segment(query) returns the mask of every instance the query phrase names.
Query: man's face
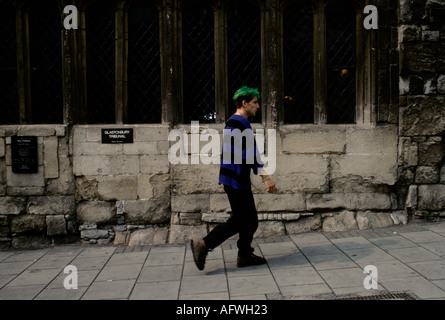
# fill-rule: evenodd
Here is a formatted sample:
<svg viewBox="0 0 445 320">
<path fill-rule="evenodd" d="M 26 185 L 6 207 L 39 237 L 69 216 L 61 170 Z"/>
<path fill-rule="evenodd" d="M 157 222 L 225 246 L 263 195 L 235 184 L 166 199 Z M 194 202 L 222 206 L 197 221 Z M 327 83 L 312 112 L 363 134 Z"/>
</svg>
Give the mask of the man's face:
<svg viewBox="0 0 445 320">
<path fill-rule="evenodd" d="M 251 116 L 255 116 L 255 115 L 257 111 L 260 107 L 259 103 L 258 98 L 254 97 L 250 102 L 245 101 L 244 100 L 243 105 L 245 108 L 246 112 L 249 117 Z"/>
</svg>

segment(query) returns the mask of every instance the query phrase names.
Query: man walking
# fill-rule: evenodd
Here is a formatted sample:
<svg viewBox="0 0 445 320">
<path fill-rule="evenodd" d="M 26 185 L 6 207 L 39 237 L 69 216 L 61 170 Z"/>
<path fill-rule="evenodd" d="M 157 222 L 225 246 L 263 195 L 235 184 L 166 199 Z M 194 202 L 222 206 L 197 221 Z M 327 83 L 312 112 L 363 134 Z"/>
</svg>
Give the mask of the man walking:
<svg viewBox="0 0 445 320">
<path fill-rule="evenodd" d="M 269 193 L 274 193 L 276 188 L 274 183 L 263 167 L 250 123 L 248 118 L 254 116 L 260 107 L 258 101 L 260 94 L 257 89 L 245 87 L 238 89 L 233 98 L 238 109 L 227 121 L 224 131 L 221 166 L 220 168 L 219 183 L 223 185 L 228 197 L 232 212 L 231 216 L 226 222 L 215 227 L 206 237 L 192 240 L 191 245 L 194 260 L 199 270 L 203 270 L 208 251 L 212 250 L 234 235 L 238 233 L 239 237 L 237 244 L 238 249 L 237 266 L 242 267 L 264 264 L 267 260 L 253 254 L 254 250 L 251 246 L 254 234 L 258 227 L 258 217 L 252 192 L 250 176 L 251 170 L 257 175 L 261 176 Z"/>
</svg>

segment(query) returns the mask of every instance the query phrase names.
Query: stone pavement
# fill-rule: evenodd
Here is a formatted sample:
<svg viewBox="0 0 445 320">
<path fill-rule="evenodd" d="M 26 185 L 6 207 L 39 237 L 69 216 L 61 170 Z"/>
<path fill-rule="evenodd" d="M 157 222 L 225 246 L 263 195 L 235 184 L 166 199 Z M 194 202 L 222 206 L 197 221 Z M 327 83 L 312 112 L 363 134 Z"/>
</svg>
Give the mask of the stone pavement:
<svg viewBox="0 0 445 320">
<path fill-rule="evenodd" d="M 172 245 L 137 247 L 127 247 L 84 245 L 67 245 L 35 250 L 0 251 L 0 299 L 29 300 L 90 300 L 101 299 L 158 300 L 278 300 L 340 298 L 347 294 L 353 297 L 360 295 L 380 294 L 390 292 L 408 292 L 418 299 L 445 299 L 445 222 L 413 222 L 406 225 L 363 231 L 328 233 L 314 232 L 303 234 L 261 239 L 255 239 L 256 253 L 264 255 L 268 261 L 267 265 L 243 268 L 236 268 L 236 240 L 228 240 L 220 247 L 209 253 L 205 270 L 200 272 L 194 264 L 188 245 Z M 366 275 L 363 268 L 373 264 L 377 269 L 378 289 L 366 290 L 363 285 Z M 78 269 L 78 289 L 64 289 L 65 278 L 73 275 L 63 271 L 68 264 Z"/>
</svg>

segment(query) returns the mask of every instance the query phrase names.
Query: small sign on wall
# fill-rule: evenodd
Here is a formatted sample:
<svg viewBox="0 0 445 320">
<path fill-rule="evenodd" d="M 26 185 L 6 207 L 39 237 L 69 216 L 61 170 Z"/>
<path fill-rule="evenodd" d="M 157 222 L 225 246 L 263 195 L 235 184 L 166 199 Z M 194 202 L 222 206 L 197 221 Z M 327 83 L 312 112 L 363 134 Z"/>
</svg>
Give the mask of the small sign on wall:
<svg viewBox="0 0 445 320">
<path fill-rule="evenodd" d="M 124 129 L 101 129 L 101 138 L 102 144 L 117 144 L 119 143 L 124 144 L 129 143 L 133 143 L 134 139 L 133 128 L 126 128 Z"/>
<path fill-rule="evenodd" d="M 38 173 L 38 163 L 37 140 L 37 136 L 12 136 L 11 139 L 12 165 L 12 171 L 15 173 Z"/>
</svg>

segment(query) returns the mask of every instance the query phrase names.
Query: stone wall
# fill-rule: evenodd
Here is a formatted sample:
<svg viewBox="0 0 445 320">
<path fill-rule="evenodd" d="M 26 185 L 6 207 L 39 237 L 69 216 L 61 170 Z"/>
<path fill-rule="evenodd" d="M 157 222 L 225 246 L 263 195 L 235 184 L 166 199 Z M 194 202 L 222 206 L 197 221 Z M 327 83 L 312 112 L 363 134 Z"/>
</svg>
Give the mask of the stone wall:
<svg viewBox="0 0 445 320">
<path fill-rule="evenodd" d="M 400 1 L 399 33 L 400 61 L 400 98 L 399 121 L 399 156 L 398 160 L 399 172 L 398 191 L 399 189 L 400 206 L 406 205 L 410 214 L 425 217 L 445 214 L 445 5 L 444 1 L 428 0 Z"/>
</svg>

